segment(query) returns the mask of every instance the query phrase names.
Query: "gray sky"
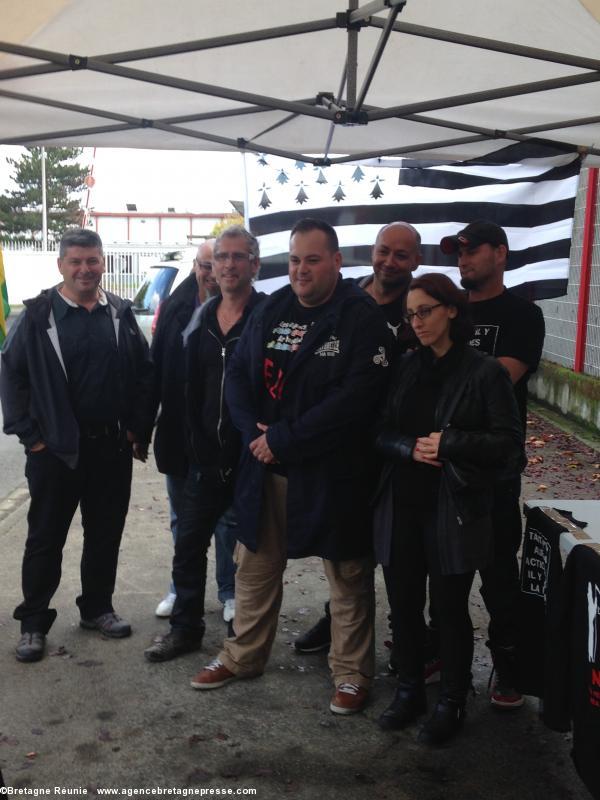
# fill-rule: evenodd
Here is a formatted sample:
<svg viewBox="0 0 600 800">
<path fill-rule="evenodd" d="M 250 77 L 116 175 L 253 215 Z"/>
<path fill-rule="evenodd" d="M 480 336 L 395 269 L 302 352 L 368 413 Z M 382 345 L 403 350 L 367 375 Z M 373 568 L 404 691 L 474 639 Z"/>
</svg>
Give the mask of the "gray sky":
<svg viewBox="0 0 600 800">
<path fill-rule="evenodd" d="M 192 212 L 199 213 L 232 211 L 229 200 L 244 200 L 243 160 L 240 153 L 172 151 L 97 148 L 94 160 L 92 148 L 85 148 L 81 162 L 90 167 L 94 163 L 93 172 L 96 183 L 91 192 L 90 206 L 99 211 L 125 211 L 127 203 L 135 203 L 141 212 L 166 211 L 168 207 L 174 207 L 177 212 Z M 0 145 L 0 194 L 11 187 L 10 175 L 11 169 L 6 161 L 7 157 L 16 158 L 22 151 L 21 147 Z"/>
</svg>

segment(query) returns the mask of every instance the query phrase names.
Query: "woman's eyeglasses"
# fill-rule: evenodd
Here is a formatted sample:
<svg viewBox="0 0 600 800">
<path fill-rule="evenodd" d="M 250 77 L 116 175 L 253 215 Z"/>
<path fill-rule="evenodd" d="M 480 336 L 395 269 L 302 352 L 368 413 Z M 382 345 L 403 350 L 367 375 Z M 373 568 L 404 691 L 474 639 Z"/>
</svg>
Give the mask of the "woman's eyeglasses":
<svg viewBox="0 0 600 800">
<path fill-rule="evenodd" d="M 421 306 L 418 310 L 414 311 L 407 311 L 403 316 L 404 321 L 409 324 L 411 324 L 415 316 L 419 318 L 417 319 L 423 320 L 429 317 L 433 310 L 443 305 L 441 302 L 432 306 Z"/>
</svg>

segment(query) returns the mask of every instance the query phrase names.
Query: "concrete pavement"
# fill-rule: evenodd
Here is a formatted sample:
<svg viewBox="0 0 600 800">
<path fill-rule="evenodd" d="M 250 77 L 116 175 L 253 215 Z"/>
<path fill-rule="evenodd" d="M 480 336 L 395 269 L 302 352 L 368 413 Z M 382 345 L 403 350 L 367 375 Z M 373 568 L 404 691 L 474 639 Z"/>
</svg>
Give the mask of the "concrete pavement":
<svg viewBox="0 0 600 800">
<path fill-rule="evenodd" d="M 570 763 L 570 737 L 550 732 L 537 719 L 537 701 L 530 699 L 522 710 L 506 714 L 490 709 L 486 695 L 490 664 L 485 642 L 485 618 L 478 592 L 473 592 L 473 615 L 476 632 L 474 682 L 477 695 L 470 699 L 465 730 L 449 747 L 430 751 L 416 744 L 416 726 L 400 733 L 382 733 L 374 722 L 391 698 L 394 682 L 386 671 L 388 652 L 383 644 L 388 635 L 384 586 L 378 569 L 377 676 L 370 704 L 364 713 L 340 719 L 327 710 L 332 690 L 325 655 L 298 656 L 291 646 L 296 635 L 317 620 L 328 591 L 318 558 L 289 562 L 279 630 L 268 669 L 262 678 L 234 683 L 216 691 L 199 692 L 190 688 L 189 679 L 218 649 L 225 630 L 213 580 L 209 581 L 206 637 L 201 651 L 161 665 L 144 662 L 143 650 L 157 631 L 166 631 L 168 623 L 154 618 L 153 611 L 168 583 L 171 542 L 164 480 L 150 464 L 136 464 L 130 513 L 123 542 L 115 602 L 116 610 L 131 622 L 135 632 L 131 638 L 114 642 L 80 629 L 74 600 L 79 590 L 80 523 L 73 525 L 65 552 L 62 583 L 53 603 L 59 615 L 48 637 L 48 657 L 36 664 L 18 664 L 13 656 L 19 629 L 11 614 L 20 596 L 20 564 L 26 528 L 26 495 L 21 489 L 0 512 L 0 691 L 0 763 L 7 785 L 31 794 L 44 788 L 59 797 L 59 789 L 94 798 L 110 787 L 131 796 L 160 796 L 159 791 L 200 796 L 201 790 L 252 790 L 260 800 L 291 797 L 303 800 L 377 798 L 400 800 L 568 800 L 587 796 Z M 429 688 L 430 702 L 435 698 L 436 687 Z"/>
</svg>

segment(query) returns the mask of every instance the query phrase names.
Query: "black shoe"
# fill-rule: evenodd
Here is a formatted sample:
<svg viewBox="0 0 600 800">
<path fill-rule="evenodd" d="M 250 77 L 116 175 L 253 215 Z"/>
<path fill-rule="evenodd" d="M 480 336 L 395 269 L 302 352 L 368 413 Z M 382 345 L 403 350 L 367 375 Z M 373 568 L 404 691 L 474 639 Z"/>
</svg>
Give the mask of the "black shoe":
<svg viewBox="0 0 600 800">
<path fill-rule="evenodd" d="M 203 633 L 196 633 L 192 634 L 188 631 L 180 629 L 171 629 L 168 634 L 156 636 L 151 646 L 144 651 L 144 655 L 147 660 L 151 662 L 162 662 L 173 659 L 180 655 L 200 649 L 202 643 Z"/>
<path fill-rule="evenodd" d="M 296 651 L 300 653 L 313 653 L 328 650 L 331 643 L 331 620 L 329 616 L 324 616 L 311 628 L 307 632 L 296 639 L 294 646 Z"/>
<path fill-rule="evenodd" d="M 466 713 L 464 703 L 455 702 L 446 698 L 442 698 L 438 702 L 432 715 L 425 723 L 418 736 L 418 741 L 422 744 L 433 746 L 437 746 L 442 744 L 451 739 L 463 726 Z"/>
<path fill-rule="evenodd" d="M 113 612 L 108 612 L 92 619 L 80 619 L 80 626 L 85 629 L 92 630 L 97 630 L 105 636 L 111 638 L 124 638 L 130 636 L 132 632 L 131 626 L 128 623 Z"/>
<path fill-rule="evenodd" d="M 519 675 L 519 666 L 516 646 L 499 646 L 491 642 L 485 642 L 491 652 L 493 664 L 493 668 L 488 687 L 490 691 L 490 703 L 495 708 L 503 710 L 517 709 L 523 706 L 524 702 L 523 694 L 516 687 L 520 684 Z"/>
<path fill-rule="evenodd" d="M 407 726 L 416 720 L 418 716 L 426 711 L 426 699 L 423 687 L 410 687 L 402 686 L 397 688 L 393 699 L 391 703 L 380 716 L 378 720 L 379 727 L 385 730 L 400 730 Z"/>
<path fill-rule="evenodd" d="M 35 662 L 41 660 L 44 654 L 46 635 L 38 632 L 25 632 L 22 635 L 16 648 L 16 659 L 21 662 Z"/>
</svg>

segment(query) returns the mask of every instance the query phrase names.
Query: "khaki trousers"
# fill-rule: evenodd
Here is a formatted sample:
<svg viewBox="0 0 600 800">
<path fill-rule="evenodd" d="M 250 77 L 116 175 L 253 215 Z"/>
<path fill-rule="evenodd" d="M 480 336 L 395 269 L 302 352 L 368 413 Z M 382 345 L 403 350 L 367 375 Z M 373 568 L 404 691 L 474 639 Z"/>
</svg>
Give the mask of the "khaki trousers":
<svg viewBox="0 0 600 800">
<path fill-rule="evenodd" d="M 235 585 L 236 604 L 234 626 L 236 636 L 226 639 L 218 657 L 230 671 L 241 677 L 249 677 L 262 674 L 268 660 L 277 629 L 283 589 L 283 575 L 286 565 L 287 536 L 286 531 L 286 510 L 287 478 L 270 473 L 265 476 L 262 513 L 256 554 L 239 543 L 235 554 L 237 566 Z M 323 559 L 325 573 L 329 583 L 332 642 L 329 657 L 329 664 L 336 687 L 346 682 L 369 688 L 374 672 L 374 616 L 375 606 L 373 564 L 371 557 L 336 562 Z"/>
</svg>

